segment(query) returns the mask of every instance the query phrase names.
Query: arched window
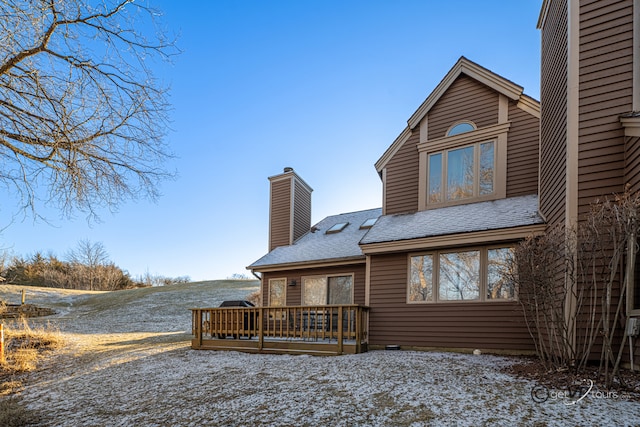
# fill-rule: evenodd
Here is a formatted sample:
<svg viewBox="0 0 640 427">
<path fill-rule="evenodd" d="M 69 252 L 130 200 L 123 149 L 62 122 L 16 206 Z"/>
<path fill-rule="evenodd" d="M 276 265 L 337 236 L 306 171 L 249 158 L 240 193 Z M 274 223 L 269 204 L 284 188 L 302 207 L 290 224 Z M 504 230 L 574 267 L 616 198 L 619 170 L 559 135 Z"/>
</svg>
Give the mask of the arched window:
<svg viewBox="0 0 640 427">
<path fill-rule="evenodd" d="M 452 136 L 472 131 L 476 129 L 475 123 L 468 121 L 462 121 L 455 124 L 447 130 L 446 136 Z"/>
</svg>

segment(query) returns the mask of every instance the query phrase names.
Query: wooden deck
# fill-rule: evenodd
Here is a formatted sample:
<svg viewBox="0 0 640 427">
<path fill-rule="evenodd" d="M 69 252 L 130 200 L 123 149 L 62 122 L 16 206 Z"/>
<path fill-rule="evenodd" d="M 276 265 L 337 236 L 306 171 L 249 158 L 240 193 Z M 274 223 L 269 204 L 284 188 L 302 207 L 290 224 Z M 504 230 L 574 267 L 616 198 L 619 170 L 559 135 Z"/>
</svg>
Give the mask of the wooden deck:
<svg viewBox="0 0 640 427">
<path fill-rule="evenodd" d="M 192 332 L 194 336 L 192 343 L 192 349 L 227 350 L 250 352 L 328 355 L 353 354 L 367 351 L 368 333 L 368 307 L 357 305 L 332 305 L 328 306 L 253 307 L 249 308 L 204 308 L 192 309 Z"/>
</svg>

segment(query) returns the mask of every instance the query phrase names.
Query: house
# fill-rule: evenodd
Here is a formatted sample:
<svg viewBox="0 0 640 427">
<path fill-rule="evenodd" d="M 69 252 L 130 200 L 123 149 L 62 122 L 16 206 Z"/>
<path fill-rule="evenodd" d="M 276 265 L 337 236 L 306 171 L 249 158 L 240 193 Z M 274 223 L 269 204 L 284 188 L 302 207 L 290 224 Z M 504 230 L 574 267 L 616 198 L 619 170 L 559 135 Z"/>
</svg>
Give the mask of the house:
<svg viewBox="0 0 640 427">
<path fill-rule="evenodd" d="M 310 219 L 311 187 L 293 170 L 287 167 L 283 173 L 270 178 L 270 252 L 247 267 L 262 274 L 262 305 L 361 304 L 369 307 L 368 346 L 373 348 L 397 345 L 407 348 L 487 349 L 493 351 L 532 351 L 531 340 L 520 310 L 513 284 L 499 275 L 514 243 L 545 228 L 543 217 L 538 213 L 539 103 L 523 93 L 523 88 L 467 59 L 462 57 L 409 119 L 407 126 L 375 165 L 383 184 L 383 207 L 379 209 L 329 216 L 311 228 Z"/>
<path fill-rule="evenodd" d="M 374 165 L 383 185 L 382 208 L 334 215 L 311 226 L 311 187 L 291 167 L 270 178 L 269 252 L 247 268 L 262 275 L 261 302 L 271 311 L 262 313 L 266 323 L 287 323 L 289 336 L 304 338 L 302 331 L 310 324 L 295 320 L 331 310 L 335 307 L 363 306 L 359 335 L 367 344 L 357 349 L 393 347 L 424 349 L 433 348 L 517 353 L 535 350 L 507 266 L 516 242 L 559 226 L 571 231 L 595 199 L 622 192 L 626 185 L 640 191 L 640 1 L 543 0 L 538 26 L 541 31 L 541 102 L 528 97 L 520 86 L 462 56 L 407 121 L 407 125 Z M 640 316 L 640 268 L 635 282 L 629 283 L 627 315 Z M 558 286 L 572 287 L 571 278 L 558 264 Z M 333 315 L 344 329 L 344 315 Z M 303 310 L 312 305 L 313 310 L 286 312 L 287 307 Z M 640 343 L 634 342 L 635 355 L 640 355 Z M 573 307 L 569 292 L 566 307 Z"/>
</svg>

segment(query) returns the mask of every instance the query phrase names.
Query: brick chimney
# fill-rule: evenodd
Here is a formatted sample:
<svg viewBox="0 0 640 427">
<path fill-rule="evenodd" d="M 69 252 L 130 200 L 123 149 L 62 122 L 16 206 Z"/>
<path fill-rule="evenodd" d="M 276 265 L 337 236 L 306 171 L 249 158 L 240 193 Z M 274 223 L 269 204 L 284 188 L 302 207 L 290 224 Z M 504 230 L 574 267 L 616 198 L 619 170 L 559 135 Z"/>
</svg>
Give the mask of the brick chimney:
<svg viewBox="0 0 640 427">
<path fill-rule="evenodd" d="M 312 188 L 294 172 L 293 168 L 285 167 L 283 173 L 275 176 L 269 177 L 270 185 L 269 235 L 269 252 L 276 247 L 291 244 L 310 229 L 311 223 L 311 198 Z"/>
</svg>

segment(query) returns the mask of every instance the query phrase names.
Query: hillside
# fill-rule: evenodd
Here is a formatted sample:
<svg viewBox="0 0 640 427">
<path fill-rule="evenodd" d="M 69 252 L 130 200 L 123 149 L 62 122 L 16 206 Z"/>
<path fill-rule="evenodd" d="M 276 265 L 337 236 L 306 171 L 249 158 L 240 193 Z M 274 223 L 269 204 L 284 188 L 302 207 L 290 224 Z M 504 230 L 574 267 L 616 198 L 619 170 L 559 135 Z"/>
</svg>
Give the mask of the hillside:
<svg viewBox="0 0 640 427">
<path fill-rule="evenodd" d="M 64 332 L 89 332 L 93 333 L 108 332 L 174 332 L 181 331 L 190 334 L 191 326 L 190 308 L 217 307 L 222 301 L 230 299 L 242 299 L 259 288 L 259 281 L 217 280 L 158 287 L 142 288 L 109 292 L 68 290 L 64 289 L 0 285 L 0 298 L 8 303 L 20 304 L 22 290 L 26 290 L 26 302 L 37 306 L 50 308 L 56 311 L 56 315 L 31 320 L 36 323 L 53 322 Z"/>
</svg>

